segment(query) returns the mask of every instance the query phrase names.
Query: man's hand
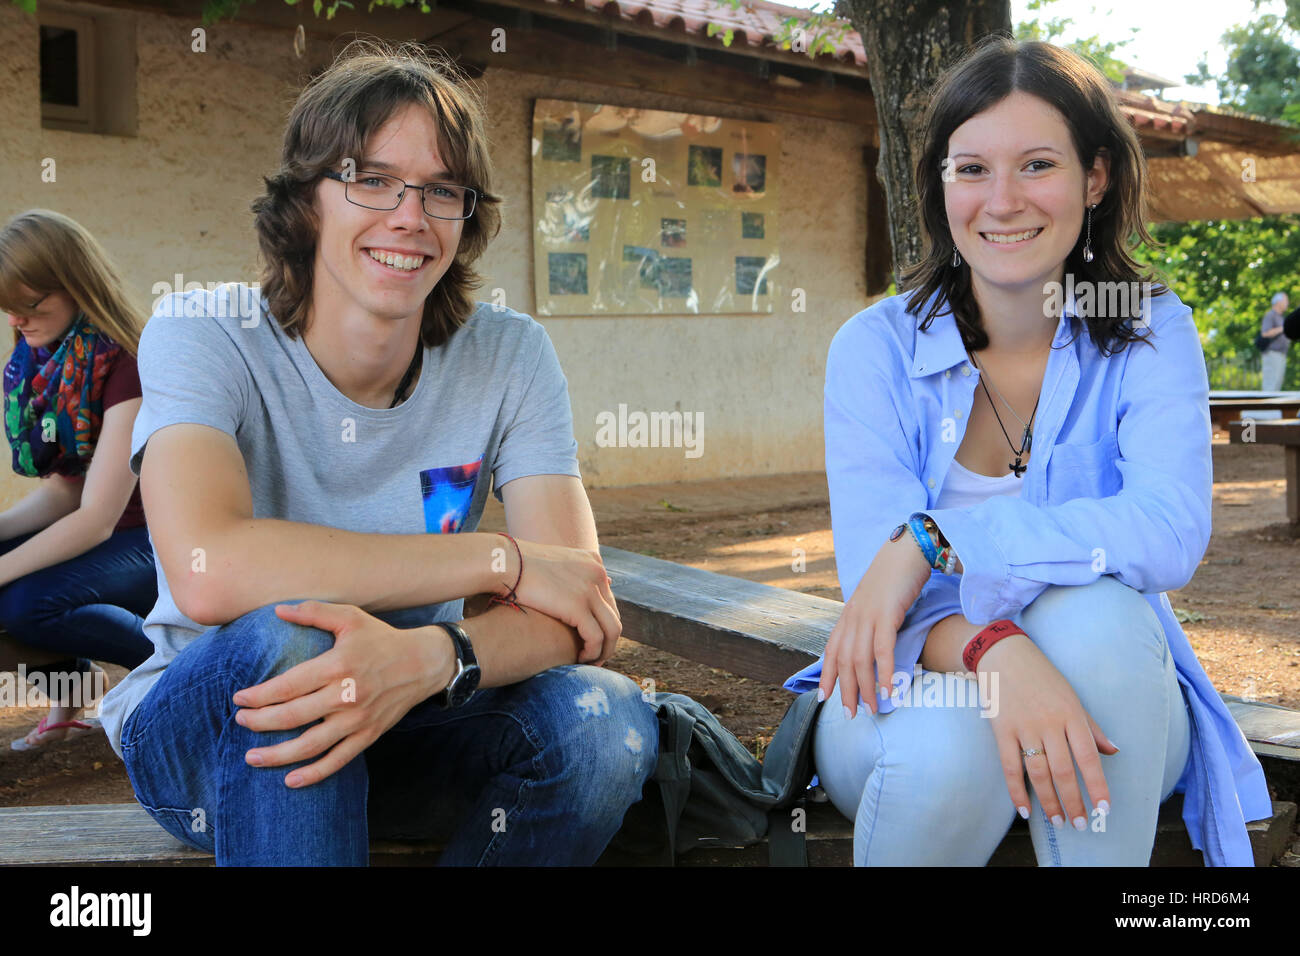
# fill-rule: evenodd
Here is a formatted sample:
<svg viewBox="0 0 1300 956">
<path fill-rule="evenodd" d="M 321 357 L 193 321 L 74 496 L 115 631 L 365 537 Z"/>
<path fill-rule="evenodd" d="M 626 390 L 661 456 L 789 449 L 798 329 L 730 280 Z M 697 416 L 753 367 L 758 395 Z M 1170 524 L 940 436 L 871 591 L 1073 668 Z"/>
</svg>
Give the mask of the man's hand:
<svg viewBox="0 0 1300 956">
<path fill-rule="evenodd" d="M 356 607 L 311 600 L 295 605 L 276 605 L 276 614 L 284 620 L 334 633 L 335 647 L 261 684 L 238 691 L 232 700 L 239 707 L 234 720 L 254 731 L 291 730 L 322 720 L 292 740 L 248 751 L 245 758 L 253 765 L 271 767 L 302 761 L 326 753 L 320 760 L 295 770 L 284 779 L 289 787 L 309 786 L 331 775 L 361 753 L 419 703 L 445 688 L 454 671 L 455 652 L 450 637 L 439 627 L 397 629 Z"/>
<path fill-rule="evenodd" d="M 576 630 L 582 642 L 578 663 L 601 665 L 614 654 L 621 631 L 621 619 L 599 551 L 544 544 L 520 539 L 517 543 L 525 560 L 524 569 L 517 588 L 518 604 L 535 608 Z"/>
<path fill-rule="evenodd" d="M 523 574 L 517 589 L 518 603 L 535 608 L 575 630 L 581 641 L 578 663 L 600 666 L 614 654 L 621 631 L 621 622 L 607 573 L 601 561 L 594 520 L 581 479 L 564 475 L 538 475 L 511 480 L 502 486 L 502 496 L 509 533 L 516 538 L 524 558 Z M 503 541 L 509 559 L 502 590 L 514 585 L 518 568 L 514 549 Z"/>
</svg>

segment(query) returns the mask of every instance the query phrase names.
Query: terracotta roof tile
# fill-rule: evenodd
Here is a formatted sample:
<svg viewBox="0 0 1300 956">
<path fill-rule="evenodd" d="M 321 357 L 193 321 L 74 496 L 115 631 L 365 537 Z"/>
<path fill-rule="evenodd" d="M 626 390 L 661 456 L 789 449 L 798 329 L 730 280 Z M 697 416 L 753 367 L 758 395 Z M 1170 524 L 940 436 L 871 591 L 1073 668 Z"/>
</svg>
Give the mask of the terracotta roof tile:
<svg viewBox="0 0 1300 956">
<path fill-rule="evenodd" d="M 791 16 L 805 21 L 812 15 L 809 11 L 760 0 L 744 0 L 737 10 L 715 0 L 590 0 L 581 0 L 586 10 L 606 16 L 702 37 L 706 36 L 708 24 L 713 21 L 723 28 L 735 31 L 733 41 L 755 48 L 773 43 L 773 37 L 781 32 L 783 22 Z M 862 67 L 866 67 L 866 55 L 860 36 L 851 30 L 835 43 L 835 59 Z M 579 0 L 540 0 L 550 6 L 571 6 Z"/>
<path fill-rule="evenodd" d="M 743 0 L 736 10 L 720 0 L 529 0 L 540 8 L 574 8 L 580 3 L 585 11 L 596 16 L 635 23 L 643 28 L 658 29 L 666 32 L 705 38 L 710 21 L 735 31 L 732 45 L 741 44 L 756 49 L 773 44 L 773 37 L 782 31 L 782 23 L 791 16 L 806 21 L 812 14 L 808 11 L 762 0 Z M 1121 110 L 1140 133 L 1161 140 L 1177 139 L 1205 134 L 1205 124 L 1197 121 L 1208 112 L 1200 105 L 1165 101 L 1149 94 L 1133 90 L 1115 89 L 1114 93 Z M 1232 138 L 1247 143 L 1258 141 L 1269 125 L 1209 115 L 1210 138 L 1217 139 L 1225 134 L 1222 128 L 1241 126 L 1241 130 Z M 867 59 L 860 35 L 851 29 L 836 41 L 834 59 L 867 72 Z"/>
</svg>

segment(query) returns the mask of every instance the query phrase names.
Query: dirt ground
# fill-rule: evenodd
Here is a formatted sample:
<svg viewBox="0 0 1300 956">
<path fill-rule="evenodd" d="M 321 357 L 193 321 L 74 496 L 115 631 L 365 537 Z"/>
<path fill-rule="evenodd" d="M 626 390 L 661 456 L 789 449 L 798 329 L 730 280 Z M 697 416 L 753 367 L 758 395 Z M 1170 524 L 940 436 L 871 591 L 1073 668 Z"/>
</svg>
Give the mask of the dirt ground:
<svg viewBox="0 0 1300 956">
<path fill-rule="evenodd" d="M 1285 520 L 1282 449 L 1215 442 L 1213 537 L 1198 574 L 1186 588 L 1169 595 L 1174 608 L 1186 612 L 1185 632 L 1218 690 L 1300 710 L 1300 540 L 1291 536 Z M 835 575 L 825 475 L 809 474 L 590 491 L 602 543 L 705 569 L 836 599 L 841 597 Z M 0 709 L 0 806 L 131 802 L 134 798 L 125 770 L 101 733 L 28 752 L 12 752 L 7 744 L 40 721 L 39 709 Z M 791 699 L 787 692 L 700 665 L 625 639 L 610 666 L 638 680 L 653 677 L 658 690 L 687 694 L 709 707 L 751 749 L 766 743 Z M 500 506 L 492 499 L 481 530 L 503 528 Z M 806 571 L 791 570 L 796 547 L 805 550 Z M 108 665 L 110 686 L 124 677 L 124 669 Z"/>
</svg>

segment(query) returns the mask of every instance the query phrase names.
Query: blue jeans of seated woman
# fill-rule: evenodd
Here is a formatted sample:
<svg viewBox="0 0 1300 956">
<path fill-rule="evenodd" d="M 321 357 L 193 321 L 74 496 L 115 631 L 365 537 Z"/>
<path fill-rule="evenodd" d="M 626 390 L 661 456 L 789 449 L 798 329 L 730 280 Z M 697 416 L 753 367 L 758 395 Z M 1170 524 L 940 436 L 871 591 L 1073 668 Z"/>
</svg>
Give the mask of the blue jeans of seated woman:
<svg viewBox="0 0 1300 956">
<path fill-rule="evenodd" d="M 1152 851 L 1159 805 L 1172 794 L 1189 757 L 1191 718 L 1159 620 L 1140 594 L 1107 575 L 1089 586 L 1049 587 L 1015 619 L 1074 690 L 1084 708 L 1121 751 L 1100 757 L 1112 807 L 1101 830 L 1092 829 L 1099 818 L 1076 766 L 1076 778 L 1087 816 L 1087 830 L 1053 826 L 1027 777 L 1026 786 L 1031 797 L 1030 832 L 1039 866 L 1148 866 Z M 963 699 L 978 701 L 975 682 L 961 676 L 921 673 L 922 680 L 945 680 L 948 694 L 903 696 L 914 703 L 879 717 L 863 707 L 852 721 L 846 721 L 837 688 L 821 711 L 814 738 L 814 755 L 821 782 L 836 809 L 855 822 L 854 863 L 868 866 L 986 865 L 1017 816 L 1002 769 L 990 718 L 981 716 L 980 705 L 957 706 Z M 965 685 L 962 696 L 952 696 L 956 681 Z M 1006 687 L 999 687 L 1004 707 Z"/>
<path fill-rule="evenodd" d="M 28 675 L 75 669 L 85 673 L 91 660 L 106 661 L 133 669 L 154 653 L 152 642 L 143 633 L 143 621 L 157 601 L 157 580 L 154 559 L 146 526 L 115 531 L 110 538 L 83 554 L 32 573 L 0 587 L 0 626 L 14 639 L 30 647 L 67 654 L 69 660 L 27 668 Z M 0 542 L 0 554 L 8 553 L 34 536 L 26 534 Z"/>
<path fill-rule="evenodd" d="M 446 711 L 430 699 L 417 705 L 359 756 L 314 786 L 290 789 L 283 781 L 290 771 L 320 758 L 263 769 L 247 764 L 245 752 L 298 737 L 305 730 L 254 731 L 234 722 L 233 695 L 332 648 L 333 634 L 280 619 L 271 604 L 202 634 L 180 652 L 126 721 L 122 735 L 122 754 L 138 800 L 160 825 L 186 844 L 215 853 L 217 865 L 367 865 L 370 838 L 444 840 L 441 865 L 588 865 L 599 857 L 656 766 L 658 719 L 634 682 L 619 674 L 593 666 L 560 666 L 509 686 L 481 690 L 463 707 Z M 432 620 L 429 610 L 414 609 L 375 615 L 397 627 L 417 627 Z"/>
</svg>

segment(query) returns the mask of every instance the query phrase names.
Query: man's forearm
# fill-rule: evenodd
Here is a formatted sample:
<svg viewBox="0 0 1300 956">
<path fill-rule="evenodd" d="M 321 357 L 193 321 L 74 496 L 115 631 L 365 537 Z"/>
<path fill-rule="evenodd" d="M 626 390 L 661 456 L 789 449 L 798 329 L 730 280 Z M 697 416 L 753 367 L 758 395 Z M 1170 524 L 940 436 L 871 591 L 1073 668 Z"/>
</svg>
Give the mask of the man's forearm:
<svg viewBox="0 0 1300 956">
<path fill-rule="evenodd" d="M 577 663 L 582 642 L 574 629 L 530 607 L 522 612 L 510 606 L 494 605 L 492 609 L 459 623 L 471 640 L 481 671 L 480 687 L 497 687 L 519 682 L 552 667 Z"/>
<path fill-rule="evenodd" d="M 492 534 L 375 534 L 350 532 L 323 526 L 272 519 L 243 519 L 203 539 L 179 543 L 185 550 L 163 566 L 184 569 L 180 581 L 168 579 L 174 594 L 182 596 L 186 606 L 180 609 L 198 623 L 210 626 L 225 623 L 261 606 L 282 601 L 309 599 L 355 605 L 372 613 L 421 606 L 498 590 L 501 581 L 517 568 L 515 553 L 504 539 Z"/>
</svg>

